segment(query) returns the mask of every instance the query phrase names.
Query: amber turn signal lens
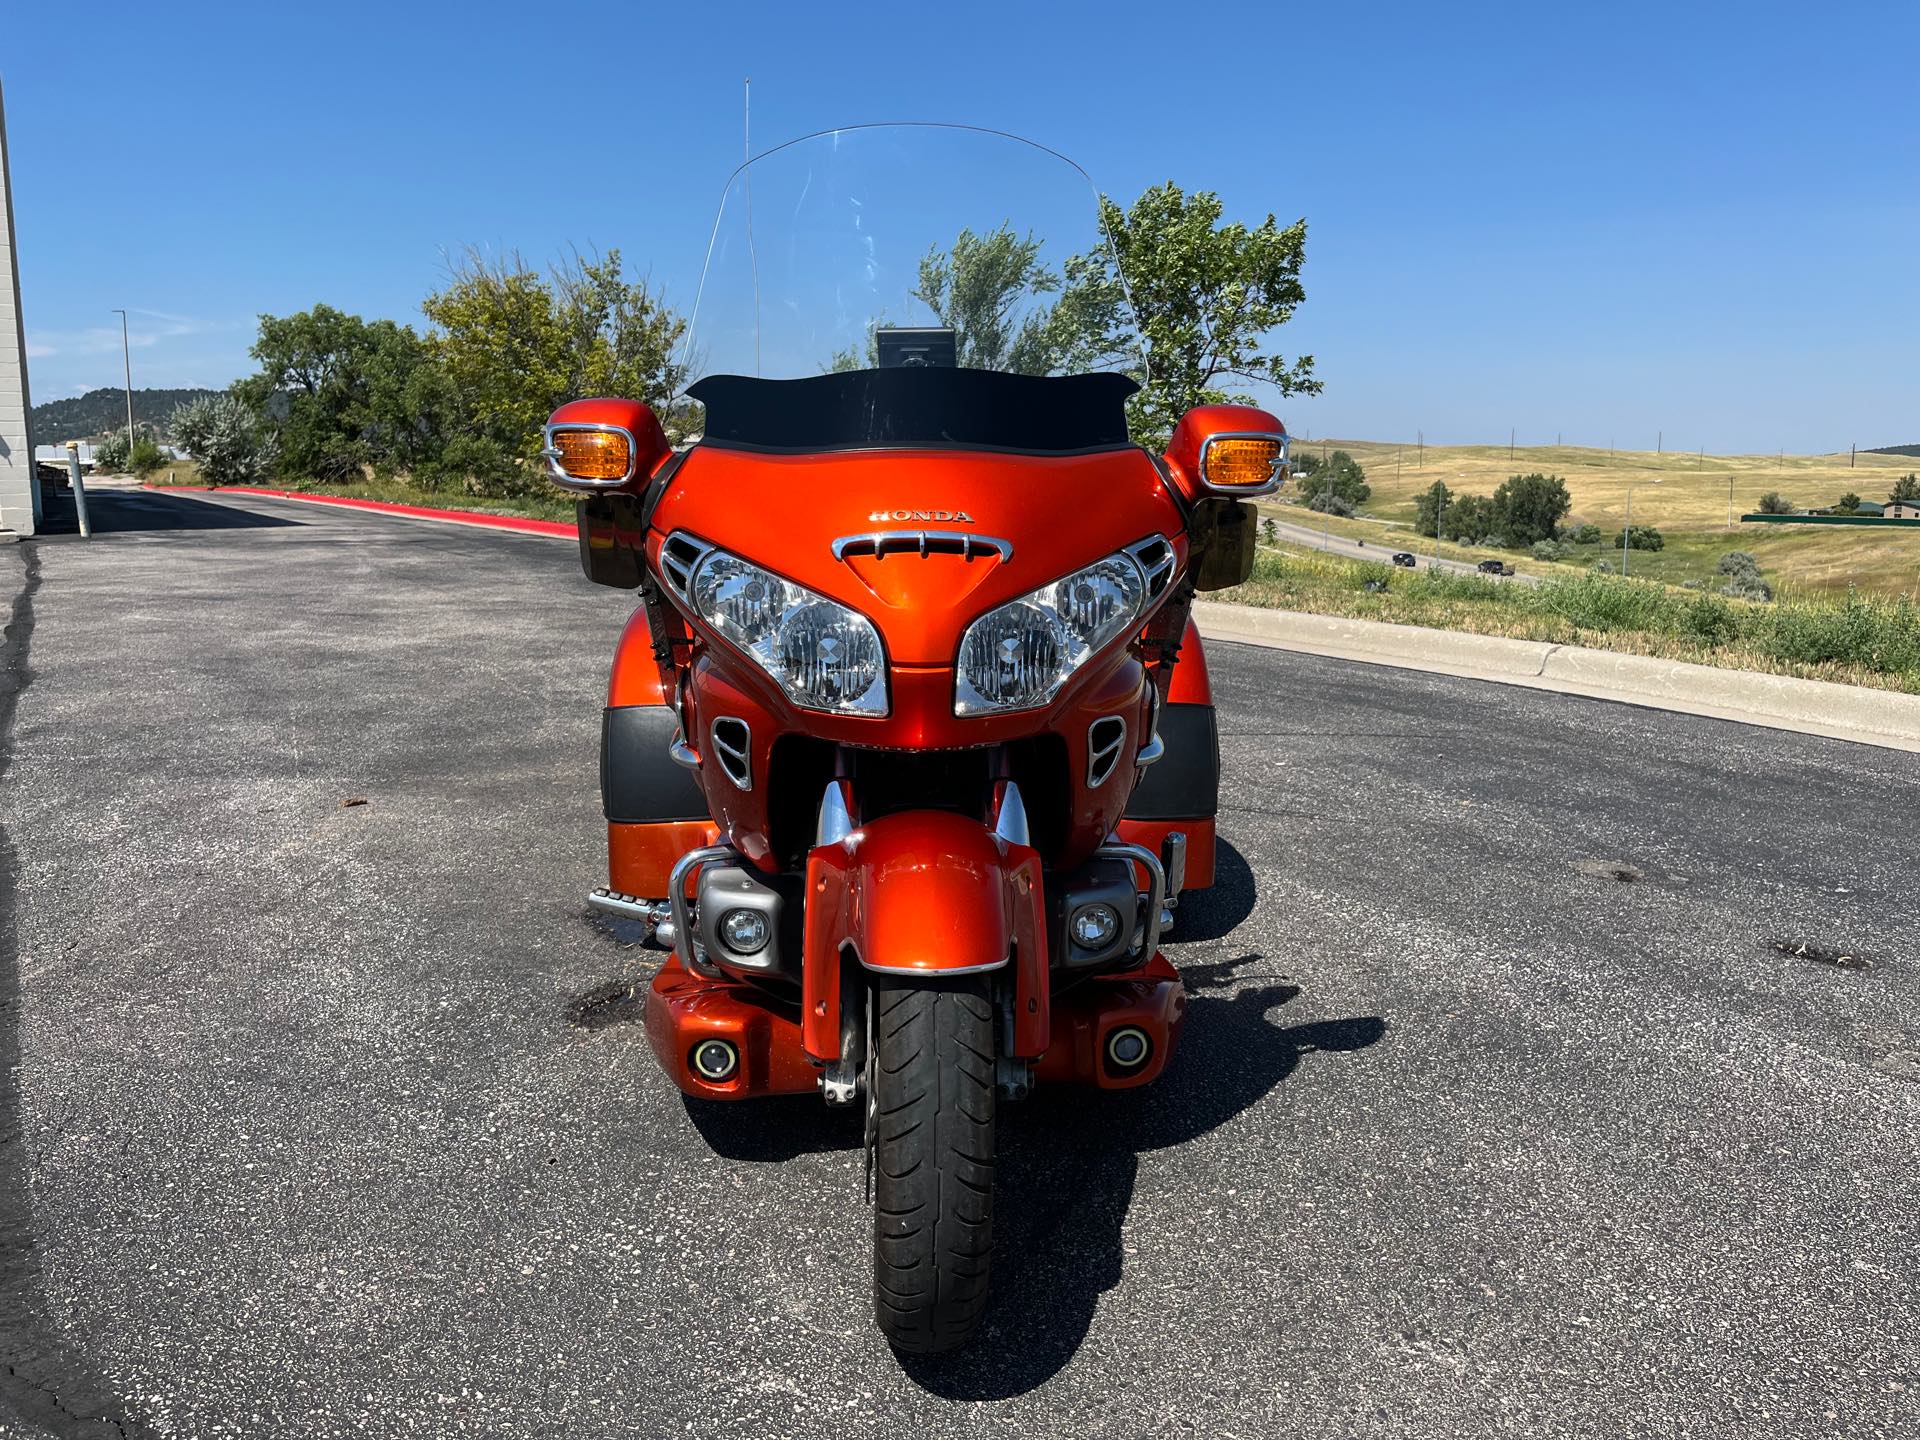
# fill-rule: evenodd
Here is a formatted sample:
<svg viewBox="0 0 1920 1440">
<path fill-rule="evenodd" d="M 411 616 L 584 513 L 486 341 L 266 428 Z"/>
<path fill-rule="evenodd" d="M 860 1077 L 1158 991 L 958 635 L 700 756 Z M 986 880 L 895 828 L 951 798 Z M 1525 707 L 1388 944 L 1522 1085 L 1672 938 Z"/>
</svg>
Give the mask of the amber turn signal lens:
<svg viewBox="0 0 1920 1440">
<path fill-rule="evenodd" d="M 1202 479 L 1210 485 L 1239 489 L 1252 489 L 1266 485 L 1277 478 L 1276 466 L 1283 456 L 1283 441 L 1277 437 L 1256 436 L 1252 437 L 1225 437 L 1212 440 L 1206 447 L 1202 463 Z"/>
<path fill-rule="evenodd" d="M 608 431 L 580 430 L 555 430 L 551 444 L 558 453 L 558 466 L 571 477 L 584 480 L 617 481 L 626 477 L 632 465 L 632 447 L 627 435 Z"/>
</svg>

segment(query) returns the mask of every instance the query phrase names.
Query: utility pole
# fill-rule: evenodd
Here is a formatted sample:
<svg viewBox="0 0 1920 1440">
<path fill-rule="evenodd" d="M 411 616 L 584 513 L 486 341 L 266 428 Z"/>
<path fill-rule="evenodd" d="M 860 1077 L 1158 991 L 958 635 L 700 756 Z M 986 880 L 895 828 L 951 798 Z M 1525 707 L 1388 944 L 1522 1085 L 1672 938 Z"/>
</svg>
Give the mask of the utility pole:
<svg viewBox="0 0 1920 1440">
<path fill-rule="evenodd" d="M 134 419 L 130 372 L 130 348 L 127 326 L 127 310 L 117 309 L 111 313 L 117 313 L 122 318 L 123 338 L 123 359 L 125 382 L 129 463 L 134 439 Z"/>
<path fill-rule="evenodd" d="M 1727 528 L 1731 532 L 1734 528 L 1733 511 L 1734 476 L 1730 474 L 1728 478 L 1728 499 Z"/>
<path fill-rule="evenodd" d="M 1424 436 L 1423 431 L 1417 431 L 1418 455 L 1417 462 L 1417 466 L 1424 466 Z"/>
<path fill-rule="evenodd" d="M 1514 459 L 1516 429 L 1510 428 L 1509 458 L 1510 462 Z"/>
<path fill-rule="evenodd" d="M 1664 454 L 1664 436 L 1663 431 L 1657 431 L 1657 453 Z"/>
<path fill-rule="evenodd" d="M 1855 468 L 1857 459 L 1857 441 L 1850 448 L 1850 458 L 1849 469 Z"/>
</svg>

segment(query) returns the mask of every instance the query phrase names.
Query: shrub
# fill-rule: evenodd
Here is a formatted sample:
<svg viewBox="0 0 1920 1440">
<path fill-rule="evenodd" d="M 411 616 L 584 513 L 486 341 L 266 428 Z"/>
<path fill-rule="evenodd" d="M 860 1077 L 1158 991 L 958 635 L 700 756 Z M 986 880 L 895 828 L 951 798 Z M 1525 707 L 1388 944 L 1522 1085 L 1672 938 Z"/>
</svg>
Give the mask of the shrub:
<svg viewBox="0 0 1920 1440">
<path fill-rule="evenodd" d="M 136 437 L 126 463 L 128 470 L 135 475 L 143 478 L 156 472 L 166 464 L 169 458 L 149 434 L 144 433 Z"/>
<path fill-rule="evenodd" d="M 1354 502 L 1346 496 L 1333 489 L 1321 488 L 1312 495 L 1308 508 L 1316 512 L 1333 514 L 1344 517 L 1351 517 L 1354 513 Z"/>
<path fill-rule="evenodd" d="M 1906 596 L 1892 602 L 1868 600 L 1851 590 L 1845 605 L 1783 604 L 1773 608 L 1762 636 L 1766 652 L 1778 658 L 1813 665 L 1835 663 L 1855 664 L 1883 672 L 1920 669 L 1920 612 Z"/>
<path fill-rule="evenodd" d="M 1721 645 L 1733 641 L 1739 634 L 1739 620 L 1733 609 L 1724 599 L 1709 593 L 1702 593 L 1695 596 L 1682 613 L 1681 629 L 1684 633 L 1708 645 Z"/>
<path fill-rule="evenodd" d="M 92 446 L 96 473 L 119 473 L 125 470 L 129 459 L 129 442 L 124 432 L 114 432 Z"/>
<path fill-rule="evenodd" d="M 1664 549 L 1664 540 L 1657 528 L 1650 526 L 1635 525 L 1615 536 L 1613 544 L 1618 547 L 1624 544 L 1626 548 L 1637 550 L 1658 551 Z"/>
<path fill-rule="evenodd" d="M 1795 513 L 1795 507 L 1777 491 L 1771 491 L 1762 496 L 1759 503 L 1759 513 L 1775 515 L 1781 515 Z"/>
<path fill-rule="evenodd" d="M 1598 559 L 1591 565 L 1589 573 L 1595 575 L 1610 575 L 1614 574 L 1614 568 L 1608 559 Z"/>
<path fill-rule="evenodd" d="M 1569 538 L 1574 545 L 1598 545 L 1602 539 L 1602 531 L 1596 523 L 1584 522 L 1572 528 Z"/>
<path fill-rule="evenodd" d="M 415 483 L 432 492 L 450 488 L 480 498 L 509 498 L 549 493 L 545 480 L 517 463 L 497 443 L 483 436 L 463 433 L 450 439 L 436 458 L 415 472 Z"/>
<path fill-rule="evenodd" d="M 1543 587 L 1547 606 L 1575 625 L 1596 630 L 1668 629 L 1672 607 L 1678 603 L 1662 586 L 1593 573 L 1570 580 L 1554 581 Z"/>
<path fill-rule="evenodd" d="M 1560 561 L 1571 557 L 1573 547 L 1566 543 L 1549 539 L 1535 541 L 1529 550 L 1534 559 L 1545 561 Z"/>
<path fill-rule="evenodd" d="M 1278 543 L 1277 523 L 1270 517 L 1261 522 L 1261 532 L 1264 542 L 1269 545 L 1274 545 Z"/>
<path fill-rule="evenodd" d="M 199 461 L 202 477 L 212 486 L 256 483 L 270 473 L 277 454 L 277 445 L 256 414 L 232 396 L 222 394 L 189 401 L 174 410 L 169 428 L 182 448 Z"/>
</svg>

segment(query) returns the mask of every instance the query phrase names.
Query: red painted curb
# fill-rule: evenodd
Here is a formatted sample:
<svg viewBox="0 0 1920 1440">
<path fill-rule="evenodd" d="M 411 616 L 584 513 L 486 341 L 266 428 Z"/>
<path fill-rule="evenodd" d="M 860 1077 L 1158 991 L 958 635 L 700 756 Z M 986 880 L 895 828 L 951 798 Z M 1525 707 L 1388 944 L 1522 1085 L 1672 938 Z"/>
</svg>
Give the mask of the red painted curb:
<svg viewBox="0 0 1920 1440">
<path fill-rule="evenodd" d="M 468 511 L 438 509 L 349 497 L 286 491 L 259 487 L 235 486 L 214 487 L 146 484 L 142 488 L 159 493 L 175 490 L 205 493 L 254 495 L 315 504 L 332 505 L 405 517 L 572 539 L 577 537 L 577 527 L 572 524 L 521 517 L 495 515 Z"/>
</svg>

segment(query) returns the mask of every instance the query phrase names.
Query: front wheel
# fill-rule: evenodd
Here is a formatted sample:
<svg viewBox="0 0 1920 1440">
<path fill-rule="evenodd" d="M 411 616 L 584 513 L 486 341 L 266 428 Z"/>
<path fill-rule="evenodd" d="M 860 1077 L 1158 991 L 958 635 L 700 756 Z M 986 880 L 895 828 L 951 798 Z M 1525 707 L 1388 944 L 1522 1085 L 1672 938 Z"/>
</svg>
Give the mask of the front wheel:
<svg viewBox="0 0 1920 1440">
<path fill-rule="evenodd" d="M 875 992 L 870 1097 L 874 1152 L 875 1248 L 875 1311 L 877 1323 L 895 1349 L 911 1353 L 939 1353 L 965 1344 L 979 1322 L 987 1297 L 991 1257 L 995 1137 L 994 1010 L 983 982 L 881 982 Z"/>
</svg>

